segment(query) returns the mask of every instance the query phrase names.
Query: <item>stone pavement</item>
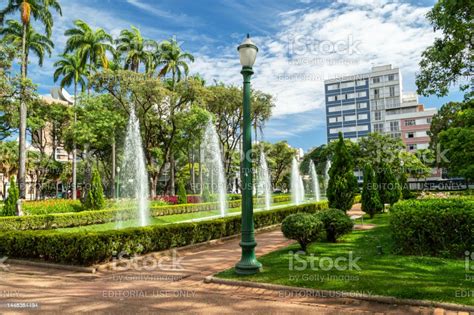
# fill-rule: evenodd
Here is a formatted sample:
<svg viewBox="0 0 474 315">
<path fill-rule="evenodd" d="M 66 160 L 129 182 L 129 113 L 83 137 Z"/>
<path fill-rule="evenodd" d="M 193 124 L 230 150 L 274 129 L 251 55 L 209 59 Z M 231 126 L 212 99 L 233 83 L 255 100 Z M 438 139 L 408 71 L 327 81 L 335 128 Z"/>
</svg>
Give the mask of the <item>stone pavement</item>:
<svg viewBox="0 0 474 315">
<path fill-rule="evenodd" d="M 110 270 L 91 274 L 36 267 L 15 265 L 9 266 L 8 270 L 0 271 L 0 314 L 9 314 L 43 313 L 52 314 L 64 314 L 82 312 L 93 314 L 135 314 L 139 313 L 154 314 L 168 313 L 227 314 L 242 312 L 254 314 L 394 314 L 456 314 L 439 309 L 391 305 L 345 298 L 328 298 L 301 296 L 289 296 L 284 292 L 253 288 L 229 286 L 202 282 L 205 277 L 233 266 L 238 261 L 240 254 L 238 239 L 232 239 L 212 245 L 178 251 L 174 265 L 184 269 L 178 270 L 165 270 L 171 267 L 173 260 L 168 257 L 151 260 L 144 266 L 131 267 L 124 271 Z M 277 229 L 257 234 L 257 255 L 261 255 L 290 244 Z"/>
</svg>

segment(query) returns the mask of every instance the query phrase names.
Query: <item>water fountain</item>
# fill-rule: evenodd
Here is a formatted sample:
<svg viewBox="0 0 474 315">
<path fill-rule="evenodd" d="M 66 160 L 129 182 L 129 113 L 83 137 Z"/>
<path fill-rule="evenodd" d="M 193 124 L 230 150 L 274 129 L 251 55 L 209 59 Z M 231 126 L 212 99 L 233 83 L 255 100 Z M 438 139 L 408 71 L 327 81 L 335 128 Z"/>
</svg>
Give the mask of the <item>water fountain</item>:
<svg viewBox="0 0 474 315">
<path fill-rule="evenodd" d="M 301 204 L 304 200 L 305 193 L 304 192 L 304 187 L 302 178 L 299 171 L 299 166 L 296 160 L 296 158 L 293 158 L 292 162 L 291 175 L 291 190 L 292 202 L 297 205 Z"/>
<path fill-rule="evenodd" d="M 257 178 L 257 193 L 264 196 L 265 206 L 266 211 L 271 208 L 271 195 L 272 191 L 271 186 L 270 176 L 268 167 L 265 154 L 262 149 L 260 156 L 260 161 L 258 169 Z"/>
<path fill-rule="evenodd" d="M 332 165 L 331 160 L 328 159 L 326 162 L 325 173 L 324 182 L 325 194 L 327 197 L 327 193 L 329 178 L 330 178 L 329 173 L 329 169 L 330 171 L 331 165 Z"/>
<path fill-rule="evenodd" d="M 317 174 L 314 163 L 311 159 L 310 161 L 309 168 L 314 197 L 317 202 L 319 202 L 321 198 L 320 195 L 320 191 L 319 182 Z"/>
<path fill-rule="evenodd" d="M 133 199 L 133 206 L 137 207 L 138 214 L 139 226 L 147 226 L 149 222 L 149 195 L 148 176 L 146 168 L 145 158 L 140 131 L 139 121 L 136 116 L 134 107 L 130 105 L 130 113 L 125 142 L 124 155 L 124 159 L 121 166 L 122 171 L 120 174 L 122 186 L 121 190 L 121 197 L 127 197 Z M 121 223 L 120 221 L 119 221 L 119 228 Z"/>
<path fill-rule="evenodd" d="M 227 188 L 224 170 L 222 155 L 218 137 L 215 127 L 211 120 L 208 121 L 201 145 L 201 160 L 203 167 L 203 185 L 207 185 L 210 191 L 215 192 L 217 191 L 220 214 L 221 216 L 225 216 L 227 207 Z"/>
</svg>

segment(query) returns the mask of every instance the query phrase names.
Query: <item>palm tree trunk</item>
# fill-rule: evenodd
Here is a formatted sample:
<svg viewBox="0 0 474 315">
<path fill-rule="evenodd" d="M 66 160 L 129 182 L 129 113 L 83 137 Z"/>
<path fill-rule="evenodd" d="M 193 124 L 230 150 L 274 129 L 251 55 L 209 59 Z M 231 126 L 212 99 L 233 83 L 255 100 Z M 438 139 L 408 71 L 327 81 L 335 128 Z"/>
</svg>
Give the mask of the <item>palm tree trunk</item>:
<svg viewBox="0 0 474 315">
<path fill-rule="evenodd" d="M 77 199 L 77 192 L 76 194 L 77 188 L 77 161 L 76 163 L 77 157 L 77 153 L 76 144 L 74 140 L 73 147 L 73 151 L 72 172 L 72 199 L 75 200 Z M 74 84 L 74 104 L 73 102 L 74 110 L 74 120 L 73 124 L 75 129 L 76 119 L 77 121 L 76 109 L 77 87 L 77 83 L 75 79 Z"/>
<path fill-rule="evenodd" d="M 116 150 L 115 137 L 113 134 L 112 145 L 112 163 L 111 182 L 111 198 L 114 198 L 115 196 L 115 184 L 116 178 L 115 180 L 116 170 Z"/>
<path fill-rule="evenodd" d="M 25 199 L 25 195 L 26 189 L 25 184 L 26 162 L 26 132 L 27 110 L 27 106 L 25 100 L 25 89 L 24 84 L 25 84 L 27 68 L 26 59 L 26 37 L 28 24 L 24 23 L 23 25 L 22 44 L 22 58 L 21 71 L 22 81 L 21 85 L 20 106 L 20 115 L 19 138 L 19 166 L 18 175 L 19 197 L 21 199 Z"/>
</svg>

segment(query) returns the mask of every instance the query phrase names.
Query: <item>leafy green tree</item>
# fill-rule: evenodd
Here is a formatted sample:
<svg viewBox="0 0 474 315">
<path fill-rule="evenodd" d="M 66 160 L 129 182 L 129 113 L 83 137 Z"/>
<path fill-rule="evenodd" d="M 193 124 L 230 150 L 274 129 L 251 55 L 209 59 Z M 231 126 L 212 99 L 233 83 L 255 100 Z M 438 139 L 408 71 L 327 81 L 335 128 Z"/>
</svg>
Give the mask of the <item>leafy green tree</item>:
<svg viewBox="0 0 474 315">
<path fill-rule="evenodd" d="M 363 184 L 361 200 L 362 206 L 362 210 L 369 215 L 371 219 L 377 213 L 383 211 L 383 205 L 380 199 L 378 190 L 376 177 L 373 169 L 371 164 L 366 164 L 363 174 L 364 179 Z"/>
<path fill-rule="evenodd" d="M 13 175 L 10 181 L 10 186 L 8 192 L 8 196 L 5 202 L 2 215 L 5 216 L 15 216 L 17 211 L 16 208 L 17 202 L 19 198 L 19 191 L 18 187 L 15 182 L 15 178 Z"/>
<path fill-rule="evenodd" d="M 19 12 L 23 28 L 22 35 L 21 58 L 21 87 L 19 113 L 19 161 L 18 182 L 20 193 L 20 198 L 24 198 L 26 186 L 25 184 L 26 162 L 26 140 L 27 118 L 27 103 L 28 93 L 27 69 L 28 65 L 27 60 L 27 39 L 28 31 L 30 26 L 31 18 L 38 21 L 45 26 L 45 29 L 48 39 L 51 35 L 54 20 L 50 10 L 51 8 L 62 14 L 58 0 L 8 0 L 5 8 L 0 11 L 0 24 L 3 25 L 6 16 L 13 13 Z"/>
<path fill-rule="evenodd" d="M 464 78 L 469 80 L 472 76 L 474 67 L 474 55 L 472 54 L 474 42 L 474 29 L 472 25 L 474 6 L 473 1 L 467 0 L 441 0 L 436 2 L 433 8 L 427 15 L 428 20 L 436 31 L 442 35 L 436 38 L 433 44 L 426 49 L 422 54 L 422 58 L 420 62 L 420 72 L 417 76 L 416 81 L 418 94 L 426 96 L 434 94 L 438 96 L 443 96 L 447 95 L 450 86 L 461 83 L 461 90 L 467 89 L 469 85 L 461 82 Z"/>
<path fill-rule="evenodd" d="M 102 184 L 98 170 L 94 170 L 93 172 L 91 186 L 88 192 L 84 202 L 84 207 L 87 209 L 92 209 L 97 210 L 102 209 L 105 205 L 105 201 L 104 197 Z"/>
<path fill-rule="evenodd" d="M 413 195 L 410 190 L 409 187 L 407 179 L 407 175 L 404 173 L 400 176 L 399 181 L 399 183 L 401 187 L 401 193 L 402 199 L 410 199 L 414 196 Z"/>
<path fill-rule="evenodd" d="M 388 164 L 382 163 L 376 171 L 377 180 L 377 184 L 379 192 L 380 199 L 383 204 L 388 204 L 392 205 L 400 199 L 401 195 L 401 188 L 399 183 L 395 175 Z"/>
<path fill-rule="evenodd" d="M 210 193 L 210 191 L 208 185 L 204 185 L 202 189 L 202 193 L 201 198 L 202 198 L 202 202 L 209 202 L 213 201 L 213 199 Z"/>
<path fill-rule="evenodd" d="M 94 30 L 85 22 L 81 20 L 76 20 L 74 23 L 75 27 L 71 29 L 66 30 L 65 34 L 68 38 L 66 44 L 65 53 L 73 52 L 77 52 L 81 58 L 83 64 L 88 63 L 90 72 L 95 66 L 100 64 L 103 68 L 108 69 L 108 59 L 106 53 L 107 51 L 114 53 L 114 49 L 112 45 L 113 41 L 112 36 L 101 28 Z"/>
<path fill-rule="evenodd" d="M 327 196 L 330 208 L 340 209 L 344 211 L 351 209 L 354 201 L 355 194 L 357 193 L 358 189 L 357 179 L 354 174 L 354 164 L 352 156 L 350 155 L 348 151 L 341 133 L 339 133 L 339 140 L 335 149 L 331 167 L 329 171 L 329 179 L 327 192 Z"/>
<path fill-rule="evenodd" d="M 459 127 L 450 128 L 440 133 L 440 145 L 443 150 L 447 150 L 446 157 L 449 162 L 445 162 L 451 176 L 459 176 L 463 177 L 471 183 L 474 179 L 474 126 L 470 127 L 464 128 Z"/>
<path fill-rule="evenodd" d="M 185 186 L 183 182 L 181 181 L 179 181 L 178 184 L 178 204 L 186 204 L 187 202 L 187 198 Z"/>
</svg>

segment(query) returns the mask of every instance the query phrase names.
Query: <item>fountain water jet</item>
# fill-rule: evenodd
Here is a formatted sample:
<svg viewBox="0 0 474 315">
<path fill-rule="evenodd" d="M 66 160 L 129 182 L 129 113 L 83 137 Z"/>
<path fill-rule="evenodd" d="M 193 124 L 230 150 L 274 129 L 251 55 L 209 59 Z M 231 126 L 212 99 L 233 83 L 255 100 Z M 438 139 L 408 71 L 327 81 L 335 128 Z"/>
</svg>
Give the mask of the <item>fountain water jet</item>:
<svg viewBox="0 0 474 315">
<path fill-rule="evenodd" d="M 324 182 L 325 194 L 327 197 L 327 193 L 329 178 L 330 178 L 329 174 L 329 170 L 330 170 L 332 164 L 331 160 L 328 159 L 326 163 L 325 171 Z"/>
<path fill-rule="evenodd" d="M 271 208 L 271 195 L 272 191 L 271 186 L 270 176 L 265 154 L 262 149 L 260 156 L 260 160 L 257 177 L 257 190 L 258 194 L 263 195 L 265 203 L 265 209 L 267 210 Z"/>
<path fill-rule="evenodd" d="M 309 166 L 311 179 L 314 197 L 317 202 L 319 202 L 321 198 L 320 195 L 320 191 L 319 182 L 317 174 L 314 163 L 311 159 L 310 161 L 310 165 Z"/>
<path fill-rule="evenodd" d="M 291 175 L 291 190 L 292 202 L 297 205 L 301 204 L 304 200 L 305 193 L 304 190 L 303 180 L 300 174 L 299 170 L 299 166 L 296 160 L 296 158 L 293 158 L 292 162 Z"/>
<path fill-rule="evenodd" d="M 204 185 L 210 185 L 209 190 L 213 192 L 218 191 L 218 199 L 220 214 L 222 217 L 226 215 L 227 203 L 227 186 L 224 172 L 224 168 L 221 150 L 217 133 L 211 119 L 207 124 L 201 145 L 201 156 L 200 160 L 204 167 L 203 168 L 204 176 L 203 174 Z"/>
<path fill-rule="evenodd" d="M 138 212 L 139 226 L 147 226 L 149 222 L 149 196 L 148 175 L 147 173 L 145 159 L 140 130 L 139 120 L 136 116 L 133 104 L 130 108 L 130 113 L 125 142 L 124 155 L 124 159 L 122 163 L 121 181 L 122 183 L 121 195 L 133 199 Z"/>
</svg>

